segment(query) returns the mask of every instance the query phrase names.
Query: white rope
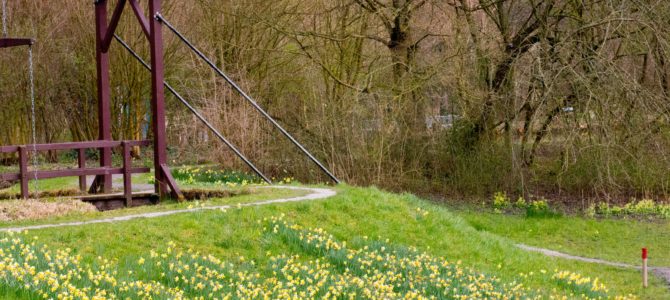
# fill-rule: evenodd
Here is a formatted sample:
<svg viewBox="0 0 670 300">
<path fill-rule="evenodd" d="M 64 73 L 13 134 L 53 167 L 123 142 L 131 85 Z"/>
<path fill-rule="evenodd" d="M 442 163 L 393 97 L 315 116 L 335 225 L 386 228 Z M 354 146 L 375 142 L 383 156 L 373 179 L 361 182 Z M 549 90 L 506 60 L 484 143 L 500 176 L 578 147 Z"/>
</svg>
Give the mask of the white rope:
<svg viewBox="0 0 670 300">
<path fill-rule="evenodd" d="M 30 86 L 31 108 L 32 137 L 33 151 L 33 168 L 35 172 L 38 165 L 38 159 L 36 145 L 37 141 L 36 136 L 36 108 L 34 77 L 34 71 L 33 56 L 32 45 L 29 48 L 29 70 Z M 35 176 L 35 198 L 38 198 L 39 187 L 38 182 L 37 174 L 38 173 L 34 172 Z"/>
<path fill-rule="evenodd" d="M 7 17 L 6 0 L 3 0 L 2 3 L 2 27 L 3 37 L 7 37 L 8 36 L 7 23 Z"/>
</svg>

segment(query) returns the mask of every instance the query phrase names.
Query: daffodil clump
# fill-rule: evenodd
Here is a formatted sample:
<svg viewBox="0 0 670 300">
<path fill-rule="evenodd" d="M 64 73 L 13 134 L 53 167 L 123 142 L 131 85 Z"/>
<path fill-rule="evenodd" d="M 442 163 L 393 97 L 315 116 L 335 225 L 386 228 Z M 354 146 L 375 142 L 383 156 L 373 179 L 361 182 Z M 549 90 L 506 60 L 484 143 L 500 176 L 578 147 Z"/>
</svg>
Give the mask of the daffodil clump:
<svg viewBox="0 0 670 300">
<path fill-rule="evenodd" d="M 596 278 L 592 279 L 588 277 L 583 276 L 580 274 L 568 271 L 561 271 L 555 270 L 552 279 L 564 286 L 569 290 L 574 291 L 576 295 L 585 296 L 594 299 L 603 299 L 607 298 L 608 290 L 605 285 Z"/>
<path fill-rule="evenodd" d="M 53 251 L 44 245 L 38 245 L 35 241 L 27 242 L 19 235 L 10 234 L 0 239 L 0 283 L 15 289 L 31 291 L 45 299 L 143 299 L 156 298 L 169 299 L 183 299 L 183 293 L 177 289 L 170 288 L 156 281 L 129 280 L 119 279 L 116 261 L 98 258 L 95 265 L 82 264 L 80 256 L 73 254 L 70 248 Z"/>
<path fill-rule="evenodd" d="M 0 239 L 0 283 L 15 289 L 27 291 L 46 299 L 537 299 L 544 298 L 559 299 L 570 298 L 593 299 L 608 298 L 608 290 L 596 279 L 585 278 L 571 272 L 557 272 L 552 278 L 566 289 L 549 296 L 525 287 L 521 282 L 529 277 L 523 276 L 512 282 L 504 282 L 495 277 L 480 273 L 466 267 L 459 261 L 454 262 L 429 255 L 414 248 L 393 246 L 387 241 L 374 241 L 364 237 L 353 248 L 320 228 L 310 229 L 284 221 L 283 217 L 264 219 L 265 233 L 269 238 L 282 240 L 297 253 L 273 255 L 268 251 L 266 263 L 258 264 L 241 256 L 233 262 L 223 261 L 216 257 L 188 249 L 184 251 L 171 242 L 164 247 L 150 251 L 147 255 L 137 257 L 128 264 L 120 265 L 117 260 L 99 257 L 87 265 L 71 249 L 51 250 L 33 240 L 28 241 L 25 234 L 10 234 Z M 418 216 L 422 216 L 426 211 L 418 210 Z"/>
<path fill-rule="evenodd" d="M 230 187 L 243 186 L 251 184 L 263 184 L 264 182 L 259 177 L 249 174 L 241 172 L 224 170 L 202 167 L 195 167 L 186 166 L 172 170 L 174 178 L 185 184 L 206 183 L 221 185 L 226 185 Z"/>
<path fill-rule="evenodd" d="M 280 259 L 276 265 L 282 272 L 275 271 L 273 275 L 288 279 L 296 286 L 302 286 L 310 292 L 314 289 L 313 282 L 321 282 L 328 287 L 329 294 L 339 298 L 346 298 L 351 295 L 355 298 L 376 299 L 536 299 L 544 298 L 555 299 L 635 299 L 633 295 L 610 297 L 607 288 L 597 279 L 591 279 L 572 272 L 557 272 L 553 277 L 565 290 L 542 294 L 526 287 L 520 282 L 532 276 L 545 276 L 546 272 L 521 274 L 518 280 L 507 284 L 493 276 L 488 276 L 463 266 L 461 261 L 451 262 L 445 259 L 431 256 L 413 247 L 399 247 L 390 245 L 388 241 L 370 241 L 366 236 L 362 246 L 358 249 L 349 248 L 346 242 L 340 242 L 322 229 L 308 229 L 284 221 L 282 217 L 269 219 L 270 225 L 266 230 L 281 236 L 289 243 L 318 258 L 293 268 L 295 274 L 285 275 L 287 266 L 292 266 L 298 258 L 294 257 Z M 325 270 L 329 279 L 317 280 L 314 270 Z M 419 208 L 416 212 L 416 218 L 424 217 L 429 213 Z"/>
<path fill-rule="evenodd" d="M 643 199 L 645 200 L 638 201 L 634 200 L 622 206 L 612 205 L 608 203 L 602 202 L 597 205 L 593 204 L 587 209 L 587 215 L 592 217 L 599 216 L 606 217 L 610 216 L 621 217 L 638 217 L 661 218 L 670 219 L 670 204 L 666 203 L 657 203 L 656 201 L 649 199 Z"/>
<path fill-rule="evenodd" d="M 532 299 L 539 298 L 518 282 L 504 283 L 497 278 L 476 272 L 463 266 L 460 261 L 452 262 L 423 253 L 414 248 L 392 247 L 386 242 L 365 240 L 364 245 L 357 249 L 349 248 L 345 242 L 340 242 L 322 229 L 305 229 L 298 225 L 288 223 L 281 218 L 272 218 L 270 222 L 270 231 L 279 235 L 317 258 L 304 263 L 297 263 L 298 257 L 283 257 L 275 260 L 273 266 L 273 275 L 290 283 L 309 297 L 361 298 L 370 299 Z"/>
</svg>

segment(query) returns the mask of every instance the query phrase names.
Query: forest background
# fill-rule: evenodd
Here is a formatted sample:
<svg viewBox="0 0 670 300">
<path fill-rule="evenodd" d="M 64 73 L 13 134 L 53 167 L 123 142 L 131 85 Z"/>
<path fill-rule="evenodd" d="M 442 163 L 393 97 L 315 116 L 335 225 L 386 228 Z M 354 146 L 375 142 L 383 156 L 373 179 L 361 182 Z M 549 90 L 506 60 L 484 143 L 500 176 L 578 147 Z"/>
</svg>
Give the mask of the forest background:
<svg viewBox="0 0 670 300">
<path fill-rule="evenodd" d="M 576 200 L 595 198 L 620 200 L 647 197 L 663 200 L 670 192 L 670 2 L 661 0 L 550 1 L 534 0 L 234 0 L 164 1 L 164 16 L 195 43 L 345 182 L 422 193 L 476 197 L 499 191 L 527 197 L 540 196 Z M 36 133 L 38 143 L 97 139 L 97 113 L 93 1 L 70 0 L 48 1 L 8 0 L 7 13 L 9 36 L 35 37 Z M 305 183 L 328 181 L 276 131 L 166 29 L 166 79 L 261 168 L 273 176 L 294 176 Z M 112 101 L 115 139 L 147 139 L 150 86 L 150 74 L 117 44 L 112 44 Z M 0 57 L 0 145 L 31 143 L 32 139 L 27 54 L 25 49 L 2 49 Z M 218 163 L 226 168 L 244 170 L 244 166 L 178 102 L 168 96 L 168 131 L 172 164 Z M 129 9 L 122 17 L 119 34 L 147 60 L 149 56 L 147 42 Z M 55 154 L 42 158 L 48 162 L 59 159 Z M 15 158 L 5 156 L 3 162 L 9 163 Z"/>
</svg>

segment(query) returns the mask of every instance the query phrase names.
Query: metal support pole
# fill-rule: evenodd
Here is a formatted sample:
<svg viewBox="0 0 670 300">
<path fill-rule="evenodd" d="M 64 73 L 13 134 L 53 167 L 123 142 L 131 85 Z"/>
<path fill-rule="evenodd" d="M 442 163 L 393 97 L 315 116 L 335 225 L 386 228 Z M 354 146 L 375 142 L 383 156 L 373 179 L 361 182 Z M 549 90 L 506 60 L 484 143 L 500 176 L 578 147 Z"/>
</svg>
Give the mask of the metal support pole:
<svg viewBox="0 0 670 300">
<path fill-rule="evenodd" d="M 167 164 L 166 134 L 165 113 L 164 88 L 164 69 L 163 46 L 162 29 L 161 22 L 152 16 L 160 15 L 161 7 L 161 0 L 149 0 L 149 15 L 153 17 L 149 20 L 150 30 L 150 39 L 149 37 L 152 71 L 151 81 L 152 89 L 152 99 L 151 103 L 152 117 L 152 123 L 154 146 L 154 157 L 155 187 L 156 193 L 162 198 L 167 196 L 168 188 L 162 171 L 162 167 Z"/>
<path fill-rule="evenodd" d="M 192 106 L 166 81 L 164 81 L 165 87 L 183 104 L 208 128 L 232 151 L 250 168 L 260 177 L 269 184 L 272 184 L 271 180 L 260 171 L 248 158 L 243 155 L 239 149 L 228 140 Z M 151 67 L 124 41 L 115 34 L 115 39 L 139 62 L 148 70 L 151 71 Z"/>
<path fill-rule="evenodd" d="M 111 119 L 110 98 L 111 100 L 109 69 L 109 54 L 103 50 L 103 41 L 108 29 L 107 14 L 107 0 L 97 0 L 95 4 L 96 38 L 97 83 L 98 93 L 98 106 L 99 140 L 112 140 L 111 129 Z M 104 167 L 111 167 L 112 163 L 112 153 L 110 148 L 104 148 L 100 150 L 101 154 L 100 166 Z M 112 186 L 112 176 L 108 174 L 106 175 L 101 175 L 102 179 L 99 183 L 101 184 L 104 193 L 110 193 Z"/>
<path fill-rule="evenodd" d="M 288 139 L 326 174 L 336 183 L 340 183 L 340 181 L 317 159 L 302 145 L 279 124 L 253 99 L 247 94 L 229 77 L 222 71 L 187 39 L 166 20 L 158 11 L 154 16 L 154 22 L 158 21 L 164 24 L 180 39 L 204 61 L 236 91 L 246 100 Z"/>
</svg>

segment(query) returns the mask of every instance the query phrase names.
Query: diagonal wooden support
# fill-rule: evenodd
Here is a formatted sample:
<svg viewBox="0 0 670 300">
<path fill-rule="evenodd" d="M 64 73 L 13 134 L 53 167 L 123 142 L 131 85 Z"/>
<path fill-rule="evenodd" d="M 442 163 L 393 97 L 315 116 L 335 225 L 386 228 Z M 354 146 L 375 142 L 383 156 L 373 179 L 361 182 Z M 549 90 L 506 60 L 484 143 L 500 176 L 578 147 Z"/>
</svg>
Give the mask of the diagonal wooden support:
<svg viewBox="0 0 670 300">
<path fill-rule="evenodd" d="M 102 42 L 102 51 L 106 53 L 108 51 L 115 32 L 118 25 L 125 6 L 126 0 L 120 0 L 117 5 L 115 9 Z"/>
<path fill-rule="evenodd" d="M 103 181 L 103 177 L 99 175 L 96 175 L 93 180 L 91 185 L 88 191 L 89 194 L 96 194 L 100 192 L 101 184 L 102 179 Z"/>
<path fill-rule="evenodd" d="M 169 168 L 167 165 L 163 164 L 162 166 L 161 164 L 161 172 L 165 180 L 171 191 L 171 196 L 176 199 L 180 202 L 184 201 L 184 197 L 171 173 Z"/>
<path fill-rule="evenodd" d="M 150 27 L 142 9 L 137 1 L 138 0 L 129 0 L 130 5 L 144 33 L 147 38 L 150 38 Z"/>
</svg>

